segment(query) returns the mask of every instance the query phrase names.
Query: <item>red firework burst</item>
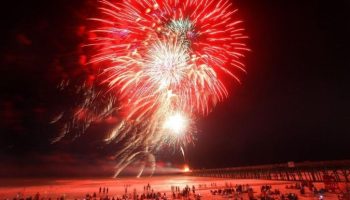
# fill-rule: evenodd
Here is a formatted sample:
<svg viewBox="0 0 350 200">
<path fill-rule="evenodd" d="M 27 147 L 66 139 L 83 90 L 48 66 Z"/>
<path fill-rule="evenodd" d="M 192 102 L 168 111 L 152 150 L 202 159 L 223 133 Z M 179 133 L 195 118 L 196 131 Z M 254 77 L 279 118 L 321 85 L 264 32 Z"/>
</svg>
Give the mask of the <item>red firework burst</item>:
<svg viewBox="0 0 350 200">
<path fill-rule="evenodd" d="M 91 19 L 97 27 L 91 31 L 93 36 L 87 46 L 91 47 L 95 53 L 90 57 L 90 62 L 98 65 L 101 72 L 98 76 L 106 86 L 103 92 L 93 93 L 99 96 L 107 96 L 114 100 L 116 98 L 121 105 L 117 108 L 110 106 L 100 112 L 103 117 L 111 113 L 111 110 L 118 110 L 122 117 L 105 141 L 120 141 L 128 137 L 127 143 L 117 155 L 119 159 L 116 176 L 128 165 L 141 155 L 149 155 L 160 148 L 164 144 L 178 144 L 182 147 L 187 143 L 192 142 L 193 124 L 195 118 L 208 114 L 215 106 L 219 102 L 227 98 L 229 92 L 225 86 L 228 76 L 232 80 L 240 82 L 236 72 L 246 72 L 242 59 L 245 52 L 249 50 L 245 43 L 246 37 L 243 32 L 242 21 L 237 19 L 237 11 L 229 0 L 117 0 L 113 1 L 99 0 L 101 17 Z"/>
</svg>

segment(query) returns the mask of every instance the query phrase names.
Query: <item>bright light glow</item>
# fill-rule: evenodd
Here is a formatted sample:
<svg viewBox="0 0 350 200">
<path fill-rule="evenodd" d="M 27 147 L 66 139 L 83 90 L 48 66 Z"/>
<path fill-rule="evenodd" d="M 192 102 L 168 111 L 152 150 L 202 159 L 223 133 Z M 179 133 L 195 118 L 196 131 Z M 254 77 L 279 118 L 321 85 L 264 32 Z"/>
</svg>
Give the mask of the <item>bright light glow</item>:
<svg viewBox="0 0 350 200">
<path fill-rule="evenodd" d="M 190 172 L 190 169 L 188 165 L 185 165 L 183 171 L 183 172 L 187 173 L 185 172 Z"/>
<path fill-rule="evenodd" d="M 167 118 L 164 124 L 164 128 L 169 130 L 173 133 L 177 134 L 177 135 L 181 134 L 186 130 L 188 123 L 187 119 L 182 115 L 179 113 L 177 113 Z"/>
</svg>

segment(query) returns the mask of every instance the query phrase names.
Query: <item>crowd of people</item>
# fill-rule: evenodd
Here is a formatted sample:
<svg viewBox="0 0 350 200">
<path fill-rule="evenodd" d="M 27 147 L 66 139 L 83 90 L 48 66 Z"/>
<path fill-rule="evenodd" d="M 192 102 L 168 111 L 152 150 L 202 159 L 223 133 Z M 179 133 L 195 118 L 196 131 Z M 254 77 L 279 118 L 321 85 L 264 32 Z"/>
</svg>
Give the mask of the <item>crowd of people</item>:
<svg viewBox="0 0 350 200">
<path fill-rule="evenodd" d="M 270 200 L 274 199 L 287 200 L 297 200 L 297 196 L 293 193 L 285 194 L 285 195 L 281 193 L 279 189 L 274 189 L 273 190 L 272 185 L 262 185 L 260 189 L 261 192 L 260 197 L 263 200 Z"/>
<path fill-rule="evenodd" d="M 196 193 L 196 188 L 193 184 L 192 187 L 186 185 L 182 190 L 180 186 L 171 186 L 172 198 L 173 199 L 191 199 L 191 196 L 194 199 L 200 199 L 201 197 L 199 193 Z M 198 188 L 200 186 L 199 184 Z"/>
<path fill-rule="evenodd" d="M 99 194 L 103 193 L 104 194 L 108 194 L 109 190 L 109 188 L 107 187 L 102 187 L 104 188 L 100 187 L 99 190 Z M 96 194 L 95 192 L 95 196 L 96 198 Z"/>
<path fill-rule="evenodd" d="M 225 183 L 225 185 L 223 188 L 219 188 L 214 190 L 210 190 L 210 193 L 213 195 L 221 195 L 225 197 L 232 198 L 238 200 L 243 199 L 242 193 L 248 193 L 249 191 L 253 191 L 253 189 L 247 184 L 245 185 L 237 184 L 234 186 L 233 187 L 232 183 Z"/>
<path fill-rule="evenodd" d="M 260 186 L 260 193 L 254 191 L 252 186 L 245 184 L 239 184 L 233 185 L 230 183 L 226 183 L 219 186 L 215 183 L 211 183 L 209 188 L 204 184 L 202 184 L 189 186 L 187 185 L 183 187 L 176 185 L 170 185 L 170 194 L 168 195 L 164 192 L 156 191 L 149 183 L 143 186 L 143 192 L 138 193 L 136 188 L 130 189 L 131 185 L 124 185 L 124 193 L 117 196 L 110 195 L 116 193 L 115 191 L 112 193 L 109 187 L 99 187 L 96 192 L 89 193 L 79 198 L 75 198 L 75 200 L 148 200 L 177 200 L 175 199 L 184 200 L 200 200 L 202 197 L 197 190 L 202 190 L 211 191 L 205 194 L 207 195 L 215 195 L 224 199 L 241 200 L 245 199 L 254 200 L 298 200 L 298 195 L 294 193 L 283 193 L 278 189 L 266 184 Z M 68 198 L 64 195 L 53 198 L 47 197 L 47 195 L 41 196 L 39 192 L 32 196 L 25 197 L 20 192 L 11 200 L 65 200 Z M 293 189 L 300 190 L 300 195 L 304 194 L 303 190 L 305 186 L 303 184 L 295 183 L 296 184 L 286 186 L 285 189 Z M 347 199 L 349 195 L 338 195 L 338 199 L 341 200 Z M 321 195 L 319 199 L 323 199 L 323 195 Z M 254 189 L 259 189 L 256 185 Z M 313 191 L 309 188 L 311 193 Z M 315 187 L 311 188 L 315 190 Z M 11 199 L 3 199 L 7 200 Z"/>
<path fill-rule="evenodd" d="M 237 200 L 244 200 L 243 196 L 248 196 L 248 200 L 298 200 L 298 196 L 294 193 L 282 194 L 279 189 L 272 189 L 272 185 L 262 185 L 260 188 L 260 194 L 255 195 L 255 193 L 253 189 L 250 185 L 246 184 L 247 185 L 238 185 L 232 186 L 232 184 L 225 184 L 225 186 L 214 190 L 210 190 L 211 195 L 220 195 L 227 198 Z"/>
<path fill-rule="evenodd" d="M 84 200 L 160 200 L 177 199 L 200 200 L 200 194 L 196 194 L 196 187 L 193 185 L 192 187 L 186 186 L 183 189 L 179 186 L 171 186 L 171 195 L 167 197 L 167 193 L 163 192 L 156 191 L 152 188 L 149 183 L 143 187 L 144 189 L 142 193 L 137 192 L 135 187 L 131 193 L 128 189 L 132 185 L 124 185 L 124 194 L 117 196 L 112 196 L 109 187 L 99 187 L 97 192 L 88 193 L 80 198 L 75 198 L 75 200 L 83 199 Z M 67 198 L 65 195 L 55 198 L 41 196 L 40 193 L 37 193 L 33 196 L 24 197 L 22 194 L 18 193 L 12 200 L 66 200 Z M 6 200 L 11 200 L 9 199 L 3 199 Z"/>
</svg>

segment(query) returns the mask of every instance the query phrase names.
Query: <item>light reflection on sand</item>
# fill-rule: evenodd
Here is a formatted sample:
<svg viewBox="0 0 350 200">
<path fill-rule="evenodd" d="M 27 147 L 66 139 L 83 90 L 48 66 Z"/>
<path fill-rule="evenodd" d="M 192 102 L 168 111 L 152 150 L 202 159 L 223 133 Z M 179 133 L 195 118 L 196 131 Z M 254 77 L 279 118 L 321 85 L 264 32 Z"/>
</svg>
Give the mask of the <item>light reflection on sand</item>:
<svg viewBox="0 0 350 200">
<path fill-rule="evenodd" d="M 124 178 L 114 179 L 110 178 L 102 179 L 59 179 L 55 180 L 45 179 L 19 180 L 0 180 L 0 199 L 8 198 L 12 199 L 16 194 L 20 193 L 25 196 L 34 196 L 36 192 L 40 192 L 41 197 L 50 197 L 54 199 L 63 195 L 69 199 L 73 199 L 77 198 L 81 199 L 88 193 L 92 194 L 94 192 L 98 193 L 99 187 L 109 187 L 109 196 L 121 196 L 125 191 L 125 185 L 129 186 L 128 192 L 132 193 L 135 188 L 138 193 L 144 192 L 143 191 L 144 186 L 150 183 L 154 191 L 167 192 L 171 191 L 171 185 L 176 186 L 185 187 L 186 185 L 190 186 L 194 185 L 198 188 L 199 184 L 203 185 L 205 184 L 209 187 L 211 183 L 215 182 L 219 186 L 223 186 L 227 183 L 231 183 L 232 185 L 241 184 L 248 184 L 255 187 L 254 188 L 257 192 L 262 184 L 271 184 L 283 190 L 285 186 L 288 182 L 257 180 L 240 180 L 224 179 L 200 177 L 180 176 L 158 176 L 160 177 L 144 178 Z M 209 188 L 197 191 L 200 192 L 205 196 L 209 196 Z"/>
</svg>

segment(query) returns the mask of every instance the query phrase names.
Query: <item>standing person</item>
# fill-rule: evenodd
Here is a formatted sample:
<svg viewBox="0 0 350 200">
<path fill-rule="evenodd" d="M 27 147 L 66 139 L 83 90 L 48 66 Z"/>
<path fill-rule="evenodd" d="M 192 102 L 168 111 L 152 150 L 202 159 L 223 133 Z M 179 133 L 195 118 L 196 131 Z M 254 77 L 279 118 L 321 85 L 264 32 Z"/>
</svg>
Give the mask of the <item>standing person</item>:
<svg viewBox="0 0 350 200">
<path fill-rule="evenodd" d="M 39 200 L 40 199 L 40 195 L 38 191 L 35 195 L 34 200 Z"/>
<path fill-rule="evenodd" d="M 102 190 L 102 189 L 100 186 L 99 191 L 100 194 Z"/>
<path fill-rule="evenodd" d="M 134 188 L 133 195 L 133 199 L 137 199 L 137 193 L 136 188 Z"/>
</svg>

